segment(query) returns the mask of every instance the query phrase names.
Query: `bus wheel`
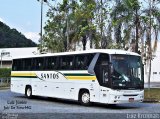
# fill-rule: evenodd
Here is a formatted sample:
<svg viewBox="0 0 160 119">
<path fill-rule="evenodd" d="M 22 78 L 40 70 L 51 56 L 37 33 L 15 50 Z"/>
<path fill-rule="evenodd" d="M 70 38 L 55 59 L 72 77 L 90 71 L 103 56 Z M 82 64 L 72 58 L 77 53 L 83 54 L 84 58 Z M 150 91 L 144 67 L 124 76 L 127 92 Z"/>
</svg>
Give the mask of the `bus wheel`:
<svg viewBox="0 0 160 119">
<path fill-rule="evenodd" d="M 84 91 L 80 92 L 80 98 L 79 96 L 80 99 L 79 100 L 81 104 L 85 106 L 89 106 L 90 104 L 90 95 L 88 91 Z"/>
<path fill-rule="evenodd" d="M 30 86 L 29 86 L 27 87 L 26 88 L 26 93 L 25 94 L 27 98 L 31 98 L 32 96 L 32 90 Z"/>
</svg>

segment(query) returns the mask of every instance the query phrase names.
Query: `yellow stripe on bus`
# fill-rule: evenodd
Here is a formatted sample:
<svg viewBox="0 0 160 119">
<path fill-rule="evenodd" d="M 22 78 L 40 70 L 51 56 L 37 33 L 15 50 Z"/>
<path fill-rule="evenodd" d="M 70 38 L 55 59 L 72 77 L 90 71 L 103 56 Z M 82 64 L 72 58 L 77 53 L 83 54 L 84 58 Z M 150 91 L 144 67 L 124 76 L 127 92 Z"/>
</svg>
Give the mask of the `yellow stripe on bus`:
<svg viewBox="0 0 160 119">
<path fill-rule="evenodd" d="M 11 76 L 27 76 L 25 77 L 30 76 L 36 76 L 36 74 L 34 73 L 11 73 Z"/>
<path fill-rule="evenodd" d="M 96 80 L 96 76 L 65 76 L 66 79 L 71 80 Z M 11 76 L 14 76 L 12 77 L 17 76 L 22 77 L 20 76 L 24 77 L 23 76 L 25 77 L 36 76 L 36 73 L 11 73 Z M 37 78 L 38 78 L 38 77 L 37 76 Z"/>
<path fill-rule="evenodd" d="M 96 77 L 94 76 L 64 76 L 69 80 L 96 80 Z"/>
</svg>

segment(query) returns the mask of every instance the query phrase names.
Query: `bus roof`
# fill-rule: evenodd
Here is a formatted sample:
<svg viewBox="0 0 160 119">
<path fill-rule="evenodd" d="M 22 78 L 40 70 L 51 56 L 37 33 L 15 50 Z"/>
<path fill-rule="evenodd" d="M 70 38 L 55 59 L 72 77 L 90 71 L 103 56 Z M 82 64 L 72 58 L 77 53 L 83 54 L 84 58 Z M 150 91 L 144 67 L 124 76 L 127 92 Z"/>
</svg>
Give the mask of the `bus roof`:
<svg viewBox="0 0 160 119">
<path fill-rule="evenodd" d="M 91 53 L 99 53 L 114 54 L 123 54 L 130 55 L 141 56 L 139 54 L 132 52 L 123 50 L 115 49 L 89 49 L 91 50 L 80 51 L 66 52 L 54 53 L 40 54 L 33 56 L 34 55 L 31 56 L 17 57 L 13 59 L 29 58 L 40 57 L 55 56 L 70 55 L 80 54 Z"/>
</svg>

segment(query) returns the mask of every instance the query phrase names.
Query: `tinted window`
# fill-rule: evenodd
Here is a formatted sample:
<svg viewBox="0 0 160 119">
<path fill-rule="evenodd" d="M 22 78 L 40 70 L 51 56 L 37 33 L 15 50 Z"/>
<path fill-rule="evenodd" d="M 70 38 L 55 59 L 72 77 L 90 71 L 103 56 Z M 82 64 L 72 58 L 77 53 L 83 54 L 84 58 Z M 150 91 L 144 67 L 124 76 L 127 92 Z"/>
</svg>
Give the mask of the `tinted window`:
<svg viewBox="0 0 160 119">
<path fill-rule="evenodd" d="M 44 57 L 34 58 L 18 59 L 14 60 L 13 63 L 12 70 L 15 71 L 23 71 L 36 70 L 34 71 L 43 70 L 87 70 L 94 56 L 94 54 L 79 54 L 81 55 L 76 55 L 72 56 L 72 55 L 65 56 L 61 56 L 55 57 L 56 56 L 50 57 Z"/>
<path fill-rule="evenodd" d="M 18 59 L 14 60 L 13 61 L 12 70 L 15 71 L 21 70 L 20 69 L 21 65 L 20 61 L 21 63 L 21 60 L 16 60 Z"/>
<path fill-rule="evenodd" d="M 73 67 L 74 61 L 74 57 L 72 56 L 61 56 L 60 59 L 60 70 L 72 70 L 75 68 Z"/>
<path fill-rule="evenodd" d="M 27 71 L 31 70 L 31 59 L 24 59 L 22 60 L 23 66 L 23 70 Z"/>
<path fill-rule="evenodd" d="M 101 86 L 108 86 L 109 85 L 108 78 L 108 74 L 109 76 L 108 72 L 108 68 L 109 56 L 108 54 L 100 54 L 99 56 L 96 64 L 94 70 L 99 83 Z"/>
<path fill-rule="evenodd" d="M 32 70 L 37 70 L 35 71 L 42 70 L 44 69 L 44 64 L 45 62 L 44 58 L 33 58 L 32 61 Z"/>
<path fill-rule="evenodd" d="M 58 57 L 46 57 L 45 60 L 45 70 L 56 70 L 58 65 L 57 58 Z"/>
<path fill-rule="evenodd" d="M 108 65 L 109 59 L 109 55 L 105 54 L 100 54 L 100 55 L 97 61 L 96 65 Z"/>
<path fill-rule="evenodd" d="M 80 55 L 76 55 L 75 58 L 75 69 L 78 70 L 87 70 L 89 66 L 89 65 L 91 62 L 93 58 L 94 54 L 82 54 Z"/>
</svg>

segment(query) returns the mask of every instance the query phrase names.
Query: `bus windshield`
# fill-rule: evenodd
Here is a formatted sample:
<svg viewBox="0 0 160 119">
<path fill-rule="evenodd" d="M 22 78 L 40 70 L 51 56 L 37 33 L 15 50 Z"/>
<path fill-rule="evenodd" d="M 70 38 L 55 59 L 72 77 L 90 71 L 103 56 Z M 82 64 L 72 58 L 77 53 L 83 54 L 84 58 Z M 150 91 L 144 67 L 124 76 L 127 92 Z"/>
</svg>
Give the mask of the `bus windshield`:
<svg viewBox="0 0 160 119">
<path fill-rule="evenodd" d="M 140 56 L 126 55 L 122 55 L 116 54 L 111 56 L 112 58 L 112 67 L 111 76 L 112 88 L 115 89 L 143 89 L 144 87 L 143 69 L 143 64 L 142 66 L 141 58 Z"/>
</svg>

